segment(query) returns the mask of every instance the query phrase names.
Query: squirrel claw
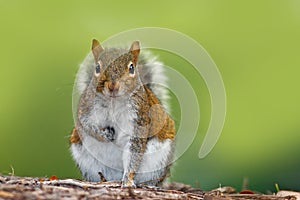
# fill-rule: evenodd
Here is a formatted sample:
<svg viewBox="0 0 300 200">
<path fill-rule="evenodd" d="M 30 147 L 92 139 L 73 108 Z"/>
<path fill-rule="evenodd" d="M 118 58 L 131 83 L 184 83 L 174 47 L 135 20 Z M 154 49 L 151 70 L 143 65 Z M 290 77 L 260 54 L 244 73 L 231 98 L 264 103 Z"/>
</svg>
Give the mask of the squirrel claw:
<svg viewBox="0 0 300 200">
<path fill-rule="evenodd" d="M 135 173 L 131 173 L 133 172 L 130 173 L 123 178 L 121 187 L 124 188 L 136 188 L 136 186 L 134 182 L 134 179 Z"/>
<path fill-rule="evenodd" d="M 101 129 L 101 133 L 104 137 L 106 141 L 111 142 L 113 142 L 115 139 L 115 131 L 113 127 L 109 127 L 108 125 L 108 127 Z"/>
<path fill-rule="evenodd" d="M 133 183 L 128 182 L 124 183 L 126 182 L 122 182 L 121 187 L 122 188 L 136 188 L 136 185 L 132 182 Z"/>
</svg>

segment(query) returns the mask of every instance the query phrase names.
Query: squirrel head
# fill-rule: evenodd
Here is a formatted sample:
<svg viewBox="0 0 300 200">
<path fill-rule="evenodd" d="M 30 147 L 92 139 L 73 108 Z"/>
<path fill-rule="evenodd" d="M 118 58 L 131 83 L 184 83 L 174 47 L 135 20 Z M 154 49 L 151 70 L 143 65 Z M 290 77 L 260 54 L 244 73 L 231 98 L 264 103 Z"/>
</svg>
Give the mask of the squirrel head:
<svg viewBox="0 0 300 200">
<path fill-rule="evenodd" d="M 101 93 L 106 96 L 112 98 L 123 97 L 121 96 L 127 95 L 133 92 L 138 85 L 139 80 L 137 67 L 140 50 L 140 44 L 138 41 L 134 41 L 131 46 L 129 50 L 114 49 L 110 49 L 106 50 L 102 47 L 98 41 L 94 39 L 92 42 L 92 51 L 94 58 L 94 74 L 95 86 L 96 92 Z"/>
</svg>

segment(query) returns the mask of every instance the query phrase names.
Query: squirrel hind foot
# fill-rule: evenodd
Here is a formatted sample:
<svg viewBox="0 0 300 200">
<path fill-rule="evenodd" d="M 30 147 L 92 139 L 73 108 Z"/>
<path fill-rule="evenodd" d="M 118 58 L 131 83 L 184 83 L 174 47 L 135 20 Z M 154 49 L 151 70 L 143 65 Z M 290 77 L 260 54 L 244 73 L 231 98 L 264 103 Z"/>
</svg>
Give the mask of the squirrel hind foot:
<svg viewBox="0 0 300 200">
<path fill-rule="evenodd" d="M 81 143 L 81 139 L 76 128 L 74 128 L 72 132 L 71 136 L 69 140 L 71 144 L 80 144 Z"/>
<path fill-rule="evenodd" d="M 103 174 L 101 173 L 103 172 L 98 172 L 99 176 L 100 176 L 100 180 L 102 180 L 99 182 L 106 182 L 107 181 Z"/>
</svg>

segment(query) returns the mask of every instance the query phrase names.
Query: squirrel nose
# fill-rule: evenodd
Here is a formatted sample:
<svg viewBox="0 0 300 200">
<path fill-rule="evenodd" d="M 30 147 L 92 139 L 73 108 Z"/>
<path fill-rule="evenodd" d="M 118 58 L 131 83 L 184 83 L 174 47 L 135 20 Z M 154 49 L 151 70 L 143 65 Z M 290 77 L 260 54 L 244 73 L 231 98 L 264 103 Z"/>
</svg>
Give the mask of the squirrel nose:
<svg viewBox="0 0 300 200">
<path fill-rule="evenodd" d="M 108 84 L 108 88 L 110 92 L 118 92 L 119 88 L 119 84 L 115 82 L 112 82 Z"/>
</svg>

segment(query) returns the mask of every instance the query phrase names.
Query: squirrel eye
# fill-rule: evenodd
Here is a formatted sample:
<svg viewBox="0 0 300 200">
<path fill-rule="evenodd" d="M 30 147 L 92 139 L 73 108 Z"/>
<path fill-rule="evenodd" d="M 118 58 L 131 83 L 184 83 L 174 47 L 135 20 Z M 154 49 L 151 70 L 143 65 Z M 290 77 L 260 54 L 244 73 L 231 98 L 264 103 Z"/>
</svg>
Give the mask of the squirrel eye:
<svg viewBox="0 0 300 200">
<path fill-rule="evenodd" d="M 130 74 L 134 74 L 134 68 L 133 63 L 130 63 L 129 68 L 129 72 Z"/>
<path fill-rule="evenodd" d="M 96 66 L 95 71 L 95 75 L 98 76 L 100 75 L 100 63 L 97 63 Z"/>
</svg>

